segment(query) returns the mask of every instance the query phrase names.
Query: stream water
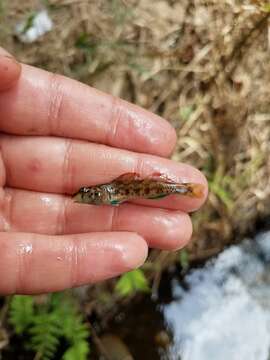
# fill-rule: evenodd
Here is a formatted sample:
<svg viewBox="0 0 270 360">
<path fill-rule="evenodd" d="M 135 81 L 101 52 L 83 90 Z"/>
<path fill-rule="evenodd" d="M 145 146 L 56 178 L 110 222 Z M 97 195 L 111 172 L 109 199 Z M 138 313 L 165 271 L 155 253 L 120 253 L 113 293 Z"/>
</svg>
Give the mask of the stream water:
<svg viewBox="0 0 270 360">
<path fill-rule="evenodd" d="M 164 277 L 161 284 L 160 295 L 158 301 L 147 300 L 135 303 L 115 320 L 110 329 L 115 334 L 124 341 L 134 359 L 165 360 L 240 360 L 244 359 L 253 360 L 269 360 L 270 338 L 270 231 L 259 234 L 253 239 L 247 239 L 242 244 L 229 247 L 214 259 L 207 262 L 204 266 L 191 270 L 182 280 L 176 273 Z"/>
</svg>

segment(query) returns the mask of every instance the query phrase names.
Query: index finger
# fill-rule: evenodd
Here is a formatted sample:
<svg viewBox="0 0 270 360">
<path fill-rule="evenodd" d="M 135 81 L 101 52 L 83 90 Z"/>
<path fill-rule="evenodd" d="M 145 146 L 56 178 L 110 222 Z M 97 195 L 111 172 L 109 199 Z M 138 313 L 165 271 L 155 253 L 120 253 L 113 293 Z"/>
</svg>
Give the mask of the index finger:
<svg viewBox="0 0 270 360">
<path fill-rule="evenodd" d="M 172 126 L 162 118 L 139 107 L 104 93 L 71 79 L 29 66 L 23 64 L 22 73 L 17 86 L 0 96 L 1 120 L 0 130 L 8 133 L 20 135 L 50 135 L 81 139 L 135 151 L 154 154 L 167 157 L 172 151 L 176 140 L 176 135 Z"/>
</svg>

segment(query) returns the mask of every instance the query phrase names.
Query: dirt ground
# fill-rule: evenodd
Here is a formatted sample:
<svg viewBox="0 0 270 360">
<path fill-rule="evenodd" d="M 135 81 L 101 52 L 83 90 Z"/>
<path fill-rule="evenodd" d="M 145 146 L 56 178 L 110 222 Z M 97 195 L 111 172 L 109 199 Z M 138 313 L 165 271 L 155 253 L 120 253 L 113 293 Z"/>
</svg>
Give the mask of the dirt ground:
<svg viewBox="0 0 270 360">
<path fill-rule="evenodd" d="M 203 210 L 193 215 L 194 239 L 188 249 L 192 259 L 204 258 L 218 251 L 238 235 L 244 234 L 251 229 L 258 218 L 266 216 L 269 212 L 270 188 L 269 184 L 270 110 L 270 61 L 270 7 L 262 1 L 212 0 L 87 0 L 38 1 L 0 0 L 0 44 L 16 55 L 21 61 L 72 77 L 105 91 L 128 100 L 159 114 L 170 121 L 176 129 L 179 139 L 173 157 L 176 161 L 187 162 L 201 169 L 208 177 L 210 189 L 209 199 Z M 32 44 L 22 44 L 15 35 L 15 25 L 24 19 L 30 21 L 32 14 L 45 7 L 54 23 L 53 30 Z"/>
</svg>

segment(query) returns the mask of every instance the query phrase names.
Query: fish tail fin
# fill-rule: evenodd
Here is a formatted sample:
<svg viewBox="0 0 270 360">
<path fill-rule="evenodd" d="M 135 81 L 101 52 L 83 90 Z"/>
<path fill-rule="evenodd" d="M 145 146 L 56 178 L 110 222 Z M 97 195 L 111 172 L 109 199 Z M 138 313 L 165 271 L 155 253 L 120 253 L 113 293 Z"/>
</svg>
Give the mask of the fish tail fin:
<svg viewBox="0 0 270 360">
<path fill-rule="evenodd" d="M 192 192 L 195 197 L 200 198 L 204 196 L 204 186 L 201 184 L 192 184 Z"/>
<path fill-rule="evenodd" d="M 175 190 L 176 193 L 189 196 L 192 197 L 199 198 L 203 197 L 204 193 L 204 187 L 202 184 L 188 183 L 184 183 L 186 184 L 181 184 L 176 187 Z"/>
</svg>

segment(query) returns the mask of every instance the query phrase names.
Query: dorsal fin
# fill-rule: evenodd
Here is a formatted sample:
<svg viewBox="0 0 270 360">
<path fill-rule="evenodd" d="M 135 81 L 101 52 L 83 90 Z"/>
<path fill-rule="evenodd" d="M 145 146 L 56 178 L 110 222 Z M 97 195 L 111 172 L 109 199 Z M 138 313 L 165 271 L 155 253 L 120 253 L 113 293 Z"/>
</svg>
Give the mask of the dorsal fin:
<svg viewBox="0 0 270 360">
<path fill-rule="evenodd" d="M 116 182 L 130 182 L 132 181 L 141 179 L 140 175 L 138 173 L 134 173 L 130 172 L 131 173 L 125 173 L 121 175 L 114 180 Z"/>
<path fill-rule="evenodd" d="M 168 183 L 176 183 L 166 175 L 164 173 L 156 172 L 152 173 L 152 174 L 145 177 L 144 178 L 137 173 L 136 173 L 128 172 L 130 173 L 125 173 L 121 175 L 112 181 L 119 182 L 130 182 L 136 180 L 141 180 L 145 179 L 149 180 L 160 181 Z"/>
<path fill-rule="evenodd" d="M 175 183 L 175 181 L 169 178 L 168 175 L 167 175 L 163 173 L 158 172 L 154 172 L 153 174 L 148 176 L 148 178 L 156 181 L 161 181 L 167 183 Z"/>
</svg>

